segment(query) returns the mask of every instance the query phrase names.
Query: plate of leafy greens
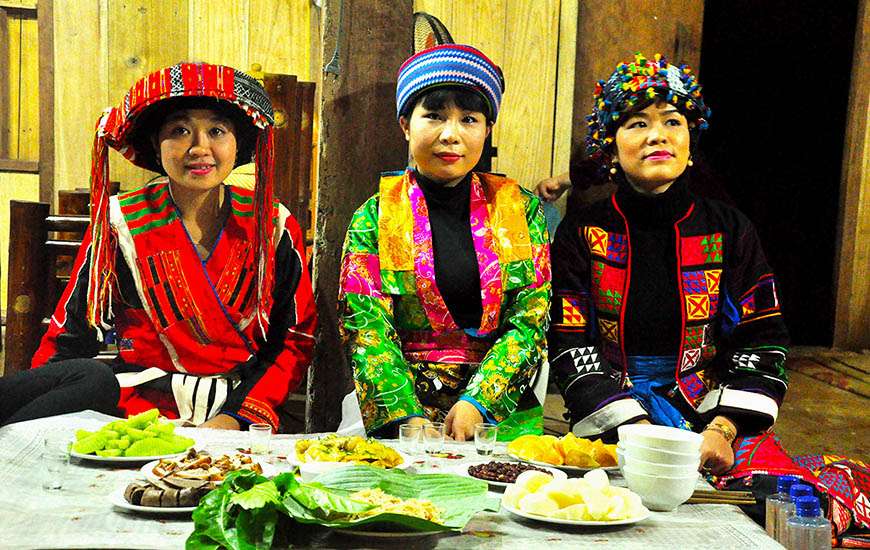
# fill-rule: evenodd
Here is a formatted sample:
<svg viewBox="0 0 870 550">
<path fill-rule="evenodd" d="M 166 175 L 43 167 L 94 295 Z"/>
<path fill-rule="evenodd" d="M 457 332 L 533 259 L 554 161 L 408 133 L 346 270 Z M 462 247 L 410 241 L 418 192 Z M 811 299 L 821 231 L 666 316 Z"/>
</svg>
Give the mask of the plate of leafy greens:
<svg viewBox="0 0 870 550">
<path fill-rule="evenodd" d="M 358 535 L 368 532 L 380 537 L 386 533 L 411 536 L 461 530 L 475 513 L 483 510 L 498 511 L 499 501 L 487 496 L 487 482 L 449 474 L 410 474 L 400 470 L 389 470 L 367 466 L 352 466 L 322 474 L 311 483 L 302 483 L 291 473 L 280 474 L 271 480 L 249 471 L 231 472 L 220 487 L 207 494 L 193 513 L 194 529 L 187 542 L 186 549 L 213 548 L 217 545 L 232 547 L 240 545 L 269 546 L 288 524 L 297 523 L 319 525 Z"/>
</svg>

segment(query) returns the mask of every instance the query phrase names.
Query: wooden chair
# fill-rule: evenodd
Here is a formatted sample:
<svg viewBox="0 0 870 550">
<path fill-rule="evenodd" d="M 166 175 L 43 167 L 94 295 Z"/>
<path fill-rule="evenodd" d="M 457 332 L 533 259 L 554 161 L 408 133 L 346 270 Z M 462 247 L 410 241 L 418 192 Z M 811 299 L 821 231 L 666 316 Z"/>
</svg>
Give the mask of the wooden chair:
<svg viewBox="0 0 870 550">
<path fill-rule="evenodd" d="M 4 375 L 12 374 L 29 368 L 31 359 L 39 344 L 53 310 L 69 278 L 72 265 L 89 221 L 88 215 L 50 215 L 48 203 L 14 201 L 10 202 L 10 233 L 8 274 L 5 366 Z"/>
</svg>

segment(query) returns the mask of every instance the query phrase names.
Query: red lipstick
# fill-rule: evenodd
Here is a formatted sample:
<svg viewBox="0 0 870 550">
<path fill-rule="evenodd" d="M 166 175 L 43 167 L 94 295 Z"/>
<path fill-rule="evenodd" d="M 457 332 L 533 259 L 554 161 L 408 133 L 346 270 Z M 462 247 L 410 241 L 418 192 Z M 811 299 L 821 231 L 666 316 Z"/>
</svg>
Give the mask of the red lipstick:
<svg viewBox="0 0 870 550">
<path fill-rule="evenodd" d="M 460 160 L 462 157 L 461 155 L 453 153 L 437 153 L 435 156 L 447 163 L 454 163 Z"/>
<path fill-rule="evenodd" d="M 645 157 L 646 160 L 651 160 L 655 161 L 668 160 L 674 158 L 674 155 L 667 151 L 662 150 L 660 151 L 656 151 L 650 154 Z"/>
</svg>

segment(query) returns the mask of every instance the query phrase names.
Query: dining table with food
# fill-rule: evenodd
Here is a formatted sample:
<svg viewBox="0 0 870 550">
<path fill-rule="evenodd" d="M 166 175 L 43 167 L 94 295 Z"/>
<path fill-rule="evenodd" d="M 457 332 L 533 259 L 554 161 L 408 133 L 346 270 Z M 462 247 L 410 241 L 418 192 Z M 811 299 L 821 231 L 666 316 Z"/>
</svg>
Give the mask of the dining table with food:
<svg viewBox="0 0 870 550">
<path fill-rule="evenodd" d="M 751 497 L 717 492 L 697 473 L 695 439 L 663 430 L 625 427 L 616 446 L 574 436 L 529 435 L 501 444 L 483 425 L 475 441 L 451 442 L 438 427 L 401 430 L 399 440 L 378 440 L 350 434 L 262 434 L 178 426 L 151 411 L 123 420 L 87 411 L 8 425 L 0 431 L 0 544 L 4 548 L 113 548 L 380 547 L 399 544 L 408 548 L 536 548 L 545 546 L 607 544 L 622 548 L 716 547 L 721 548 L 777 548 L 781 547 L 735 505 Z"/>
</svg>

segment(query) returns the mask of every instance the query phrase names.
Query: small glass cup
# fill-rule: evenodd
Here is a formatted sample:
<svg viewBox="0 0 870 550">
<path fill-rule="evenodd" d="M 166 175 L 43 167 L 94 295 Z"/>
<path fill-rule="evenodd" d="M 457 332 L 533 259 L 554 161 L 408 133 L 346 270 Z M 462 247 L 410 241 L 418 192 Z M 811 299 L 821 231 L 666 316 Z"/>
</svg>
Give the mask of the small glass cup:
<svg viewBox="0 0 870 550">
<path fill-rule="evenodd" d="M 57 434 L 51 434 L 44 437 L 41 456 L 41 461 L 44 467 L 42 485 L 43 489 L 51 491 L 55 491 L 63 489 L 63 483 L 67 476 L 69 463 L 69 449 L 70 441 L 66 434 L 61 435 Z"/>
<path fill-rule="evenodd" d="M 272 428 L 269 424 L 261 423 L 256 423 L 249 426 L 249 431 L 250 449 L 252 454 L 257 454 L 261 455 L 270 453 L 271 445 Z"/>
<path fill-rule="evenodd" d="M 439 453 L 443 451 L 445 439 L 445 424 L 442 422 L 432 422 L 425 425 L 422 430 L 424 447 L 425 452 L 430 455 Z"/>
<path fill-rule="evenodd" d="M 493 454 L 497 438 L 498 427 L 494 424 L 488 423 L 479 423 L 474 425 L 474 433 L 475 449 L 479 455 L 488 456 Z"/>
<path fill-rule="evenodd" d="M 422 430 L 422 425 L 405 423 L 399 426 L 399 435 L 400 447 L 406 452 L 410 454 L 418 453 Z"/>
</svg>

